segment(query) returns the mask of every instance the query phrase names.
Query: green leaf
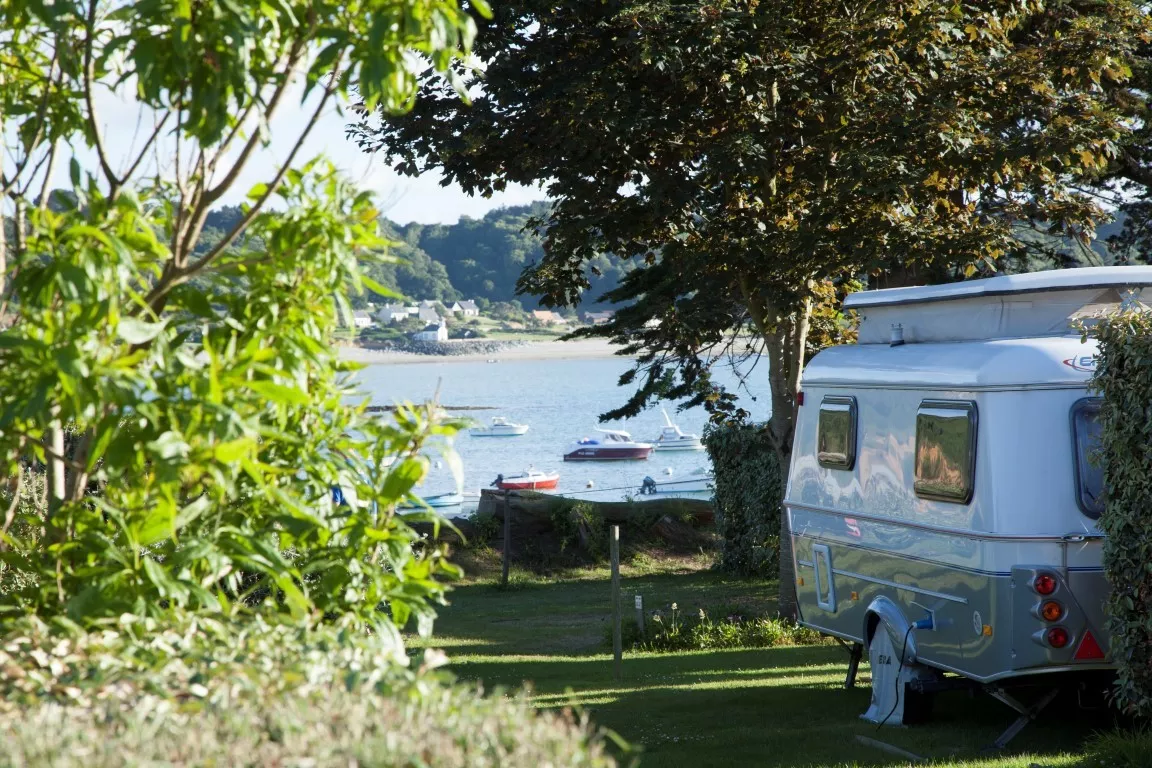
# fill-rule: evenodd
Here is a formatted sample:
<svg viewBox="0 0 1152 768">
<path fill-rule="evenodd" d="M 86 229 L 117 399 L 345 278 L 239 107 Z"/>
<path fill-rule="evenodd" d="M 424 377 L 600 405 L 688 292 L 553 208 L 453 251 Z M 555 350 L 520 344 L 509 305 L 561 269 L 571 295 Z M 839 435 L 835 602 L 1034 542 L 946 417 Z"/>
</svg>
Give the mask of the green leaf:
<svg viewBox="0 0 1152 768">
<path fill-rule="evenodd" d="M 143 344 L 155 339 L 164 329 L 167 322 L 163 321 L 153 323 L 133 317 L 123 317 L 117 327 L 117 335 L 124 341 L 133 345 Z"/>
</svg>

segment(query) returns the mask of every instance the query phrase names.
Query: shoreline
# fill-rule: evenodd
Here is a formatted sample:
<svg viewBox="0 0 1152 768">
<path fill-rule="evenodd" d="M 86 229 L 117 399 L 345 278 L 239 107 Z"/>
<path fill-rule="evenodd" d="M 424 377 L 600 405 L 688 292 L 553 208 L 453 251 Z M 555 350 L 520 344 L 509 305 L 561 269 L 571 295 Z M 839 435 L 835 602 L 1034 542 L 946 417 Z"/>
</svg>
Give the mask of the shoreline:
<svg viewBox="0 0 1152 768">
<path fill-rule="evenodd" d="M 342 360 L 370 365 L 409 364 L 429 364 L 463 362 L 559 360 L 600 359 L 618 357 L 615 353 L 620 348 L 606 339 L 581 339 L 563 342 L 557 340 L 545 341 L 532 341 L 495 351 L 468 353 L 453 355 L 431 355 L 392 350 L 374 350 L 351 345 L 339 347 L 339 355 Z"/>
</svg>

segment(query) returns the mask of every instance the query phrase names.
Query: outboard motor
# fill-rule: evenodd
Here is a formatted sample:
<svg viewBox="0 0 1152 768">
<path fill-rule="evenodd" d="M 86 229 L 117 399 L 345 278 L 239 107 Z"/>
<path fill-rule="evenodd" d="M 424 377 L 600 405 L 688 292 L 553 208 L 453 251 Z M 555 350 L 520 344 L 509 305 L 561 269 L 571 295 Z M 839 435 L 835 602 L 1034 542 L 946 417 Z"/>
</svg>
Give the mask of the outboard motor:
<svg viewBox="0 0 1152 768">
<path fill-rule="evenodd" d="M 501 472 L 496 478 L 491 485 L 491 487 L 499 487 L 501 482 L 502 483 L 504 479 Z"/>
<path fill-rule="evenodd" d="M 642 486 L 640 490 L 641 495 L 652 495 L 657 492 L 656 483 L 652 477 L 646 476 L 642 482 Z"/>
</svg>

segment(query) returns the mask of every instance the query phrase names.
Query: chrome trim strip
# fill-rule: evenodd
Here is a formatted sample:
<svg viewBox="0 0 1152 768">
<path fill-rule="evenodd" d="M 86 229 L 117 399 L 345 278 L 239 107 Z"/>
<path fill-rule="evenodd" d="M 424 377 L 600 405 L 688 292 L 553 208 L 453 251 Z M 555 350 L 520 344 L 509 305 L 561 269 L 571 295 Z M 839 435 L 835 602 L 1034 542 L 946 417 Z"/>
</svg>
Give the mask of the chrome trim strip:
<svg viewBox="0 0 1152 768">
<path fill-rule="evenodd" d="M 1055 390 L 1086 390 L 1088 382 L 1062 382 L 986 385 L 967 385 L 922 383 L 918 384 L 893 384 L 885 382 L 868 383 L 858 382 L 837 382 L 815 379 L 802 381 L 801 388 L 809 386 L 831 389 L 864 390 L 893 390 L 938 391 L 957 393 L 988 392 L 1040 391 Z"/>
<path fill-rule="evenodd" d="M 941 599 L 967 605 L 969 600 L 954 595 L 950 595 L 892 581 L 834 568 L 833 573 L 837 575 L 858 579 L 877 584 Z"/>
<path fill-rule="evenodd" d="M 918 659 L 919 663 L 963 676 L 981 683 L 989 683 L 1011 678 L 1027 677 L 1043 674 L 1103 670 L 1114 670 L 1116 665 L 1106 663 L 1067 665 L 1033 668 L 1021 670 L 1010 670 L 989 676 L 979 676 L 948 665 L 923 659 Z"/>
<path fill-rule="evenodd" d="M 1102 540 L 1106 537 L 1101 534 L 1078 533 L 1056 534 L 1000 534 L 974 531 L 900 520 L 862 513 L 788 501 L 783 502 L 788 511 L 794 509 L 835 516 L 842 518 L 851 517 L 858 520 L 914 529 L 950 536 L 955 536 L 984 541 L 1011 541 L 1016 542 L 1025 541 L 1058 543 Z"/>
<path fill-rule="evenodd" d="M 805 567 L 814 568 L 814 563 L 811 561 L 797 559 L 797 565 Z"/>
</svg>

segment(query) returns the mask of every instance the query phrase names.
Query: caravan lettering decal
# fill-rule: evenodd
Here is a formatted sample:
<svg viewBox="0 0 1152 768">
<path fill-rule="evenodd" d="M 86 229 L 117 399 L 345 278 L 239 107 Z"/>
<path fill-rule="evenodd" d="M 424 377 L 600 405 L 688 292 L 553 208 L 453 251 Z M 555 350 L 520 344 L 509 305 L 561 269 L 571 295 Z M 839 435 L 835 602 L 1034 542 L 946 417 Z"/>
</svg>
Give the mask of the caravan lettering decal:
<svg viewBox="0 0 1152 768">
<path fill-rule="evenodd" d="M 1094 356 L 1087 355 L 1070 358 L 1063 361 L 1064 364 L 1078 371 L 1092 373 L 1096 371 L 1096 360 Z"/>
</svg>

